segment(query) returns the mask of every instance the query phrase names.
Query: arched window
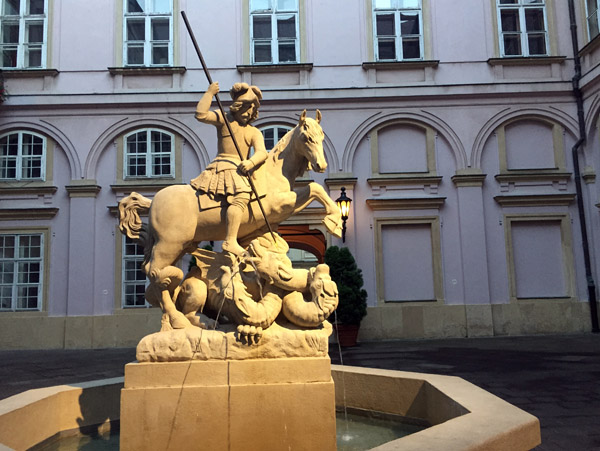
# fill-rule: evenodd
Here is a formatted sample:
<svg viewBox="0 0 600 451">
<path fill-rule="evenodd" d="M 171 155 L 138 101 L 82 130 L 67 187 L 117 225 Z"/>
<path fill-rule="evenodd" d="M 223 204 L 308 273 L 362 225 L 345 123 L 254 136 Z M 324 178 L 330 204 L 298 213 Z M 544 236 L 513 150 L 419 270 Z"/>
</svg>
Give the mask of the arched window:
<svg viewBox="0 0 600 451">
<path fill-rule="evenodd" d="M 144 129 L 142 130 L 137 130 L 125 136 L 124 167 L 124 178 L 174 178 L 174 135 L 157 129 Z"/>
<path fill-rule="evenodd" d="M 285 125 L 274 125 L 272 126 L 263 127 L 260 129 L 263 135 L 265 142 L 265 147 L 269 152 L 285 134 L 290 131 L 292 127 Z"/>
<path fill-rule="evenodd" d="M 46 138 L 33 133 L 21 131 L 5 134 L 0 136 L 0 180 L 7 181 L 34 180 L 45 180 L 45 174 Z"/>
</svg>

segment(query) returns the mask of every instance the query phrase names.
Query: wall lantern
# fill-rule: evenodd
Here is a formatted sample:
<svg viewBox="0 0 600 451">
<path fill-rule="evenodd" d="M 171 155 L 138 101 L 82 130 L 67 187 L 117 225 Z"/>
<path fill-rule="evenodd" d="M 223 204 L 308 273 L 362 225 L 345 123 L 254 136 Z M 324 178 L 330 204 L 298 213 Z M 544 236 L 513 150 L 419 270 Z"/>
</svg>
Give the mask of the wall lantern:
<svg viewBox="0 0 600 451">
<path fill-rule="evenodd" d="M 341 193 L 340 197 L 336 199 L 336 203 L 338 207 L 341 211 L 341 217 L 343 221 L 342 232 L 342 241 L 345 242 L 346 222 L 349 216 L 350 209 L 350 205 L 352 201 L 345 193 L 346 188 L 341 186 Z"/>
</svg>

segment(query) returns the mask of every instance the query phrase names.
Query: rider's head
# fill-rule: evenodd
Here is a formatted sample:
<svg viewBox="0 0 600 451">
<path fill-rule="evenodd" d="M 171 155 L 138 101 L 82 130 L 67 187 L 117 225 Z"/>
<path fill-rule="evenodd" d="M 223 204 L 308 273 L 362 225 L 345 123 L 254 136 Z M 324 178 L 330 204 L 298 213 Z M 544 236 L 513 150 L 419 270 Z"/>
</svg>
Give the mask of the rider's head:
<svg viewBox="0 0 600 451">
<path fill-rule="evenodd" d="M 235 83 L 231 89 L 230 92 L 233 102 L 230 108 L 231 113 L 237 118 L 242 118 L 247 124 L 258 118 L 258 109 L 260 105 L 260 100 L 262 100 L 262 93 L 258 87 L 254 86 L 250 86 L 246 83 Z"/>
</svg>

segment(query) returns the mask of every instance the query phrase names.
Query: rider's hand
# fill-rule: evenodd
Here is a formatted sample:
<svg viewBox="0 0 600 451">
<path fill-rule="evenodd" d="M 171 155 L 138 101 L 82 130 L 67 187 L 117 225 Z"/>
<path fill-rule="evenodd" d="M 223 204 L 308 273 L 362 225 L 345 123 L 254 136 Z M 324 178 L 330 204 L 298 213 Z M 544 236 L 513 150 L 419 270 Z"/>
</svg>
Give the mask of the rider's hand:
<svg viewBox="0 0 600 451">
<path fill-rule="evenodd" d="M 248 174 L 248 172 L 254 168 L 254 165 L 252 161 L 248 160 L 243 160 L 238 167 L 239 171 L 243 174 Z"/>
<path fill-rule="evenodd" d="M 217 94 L 220 90 L 219 84 L 218 82 L 214 82 L 209 85 L 208 90 L 213 96 Z"/>
</svg>

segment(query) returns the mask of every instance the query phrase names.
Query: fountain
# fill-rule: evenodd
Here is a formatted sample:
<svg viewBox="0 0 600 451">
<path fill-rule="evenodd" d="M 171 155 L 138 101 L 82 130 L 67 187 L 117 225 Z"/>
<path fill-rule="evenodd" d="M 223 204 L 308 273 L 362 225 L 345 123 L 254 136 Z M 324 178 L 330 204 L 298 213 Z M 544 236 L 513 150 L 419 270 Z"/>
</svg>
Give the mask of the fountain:
<svg viewBox="0 0 600 451">
<path fill-rule="evenodd" d="M 197 106 L 196 119 L 216 126 L 220 144 L 217 157 L 190 185 L 173 185 L 158 192 L 152 200 L 133 192 L 119 203 L 121 231 L 144 246 L 145 259 L 143 268 L 150 282 L 146 292 L 146 300 L 163 311 L 160 331 L 143 338 L 137 346 L 136 361 L 125 366 L 125 378 L 35 390 L 0 401 L 0 448 L 27 449 L 70 429 L 93 435 L 120 420 L 120 450 L 280 449 L 336 450 L 336 404 L 351 414 L 406 421 L 430 427 L 376 449 L 530 449 L 540 443 L 538 419 L 458 378 L 389 371 L 330 366 L 328 343 L 332 328 L 327 319 L 338 305 L 338 292 L 326 264 L 307 269 L 294 269 L 287 257 L 288 244 L 274 231 L 280 223 L 316 200 L 326 208 L 322 219 L 330 234 L 341 235 L 341 214 L 322 186 L 314 183 L 295 188 L 295 179 L 309 168 L 322 172 L 326 169 L 320 111 L 313 120 L 303 111 L 296 126 L 267 154 L 260 132 L 248 123 L 256 117 L 262 94 L 258 88 L 237 82 L 231 90 L 233 102 L 229 112 L 208 110 L 220 87 L 213 82 Z M 197 263 L 185 276 L 175 264 L 186 253 L 193 255 Z M 224 240 L 222 253 L 197 248 L 200 241 Z M 149 212 L 149 224 L 142 224 L 140 213 Z M 255 154 L 246 160 L 251 145 Z"/>
</svg>

